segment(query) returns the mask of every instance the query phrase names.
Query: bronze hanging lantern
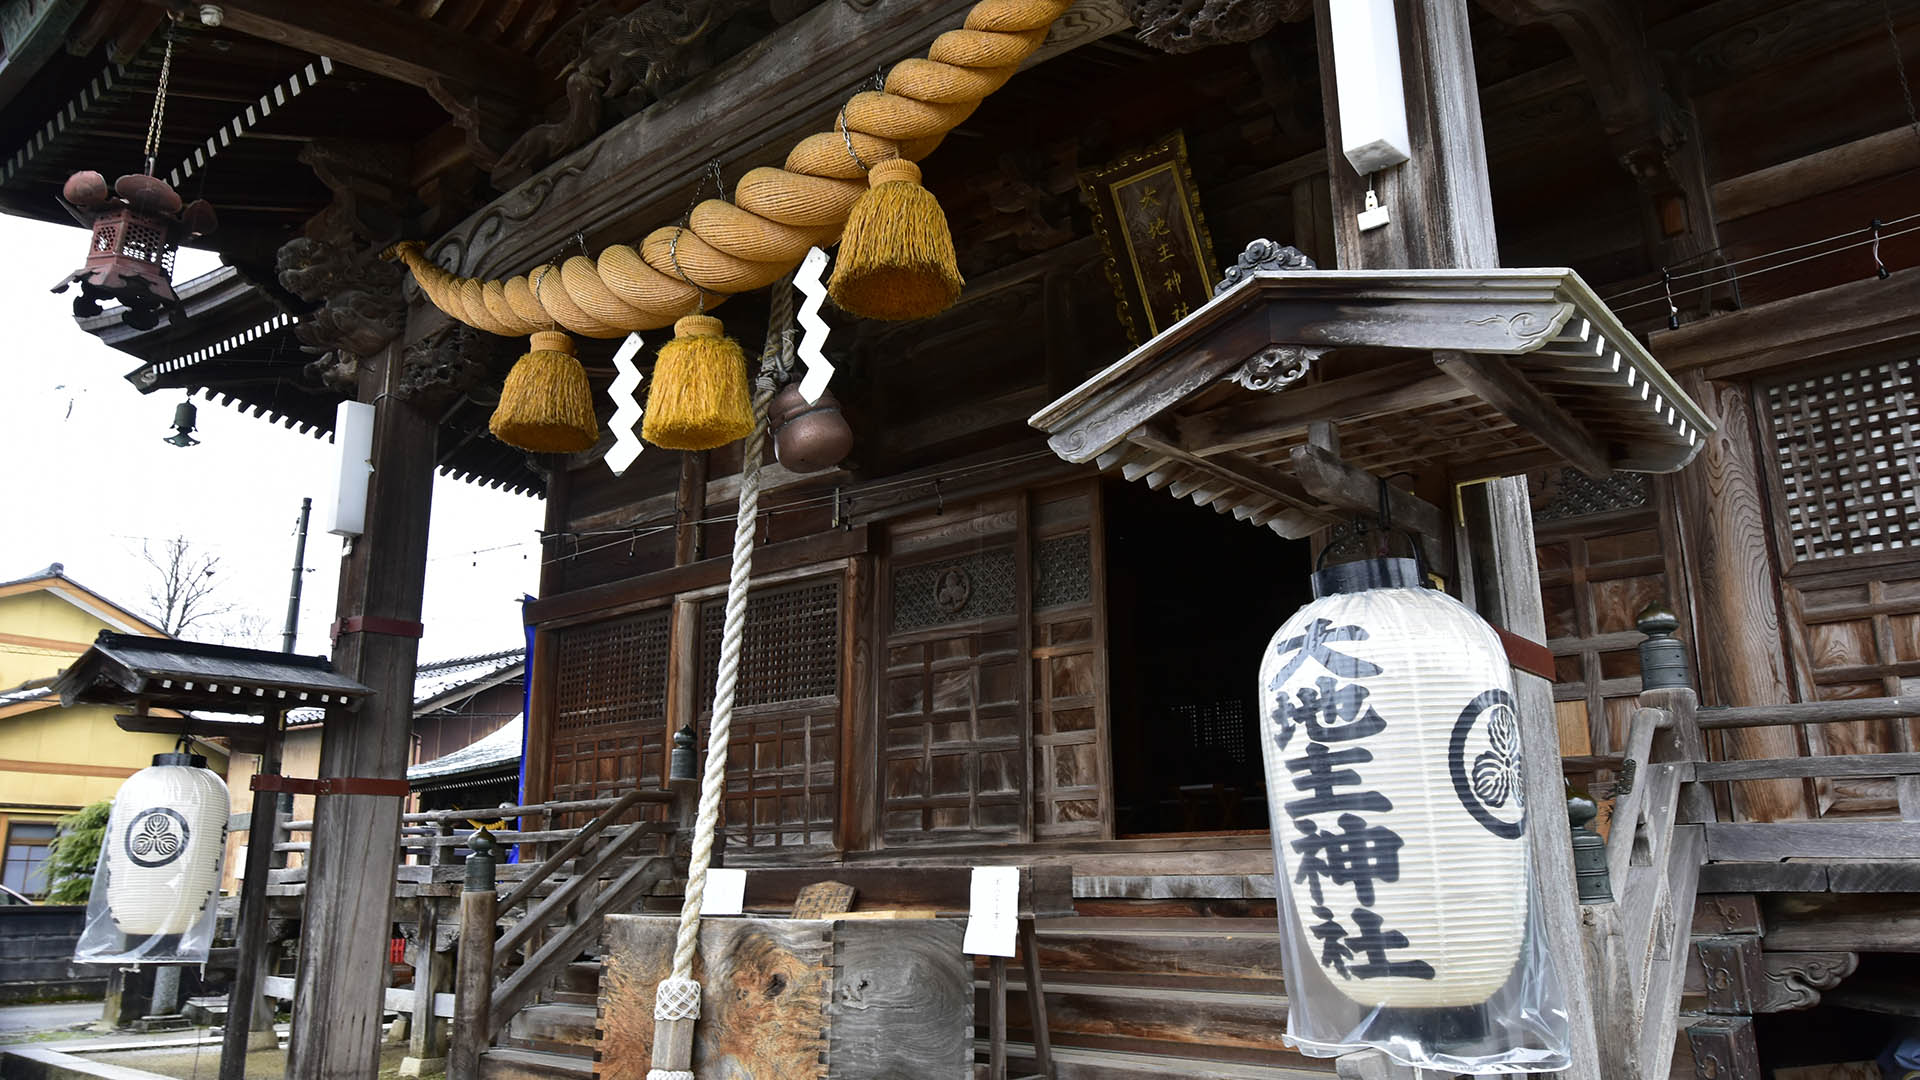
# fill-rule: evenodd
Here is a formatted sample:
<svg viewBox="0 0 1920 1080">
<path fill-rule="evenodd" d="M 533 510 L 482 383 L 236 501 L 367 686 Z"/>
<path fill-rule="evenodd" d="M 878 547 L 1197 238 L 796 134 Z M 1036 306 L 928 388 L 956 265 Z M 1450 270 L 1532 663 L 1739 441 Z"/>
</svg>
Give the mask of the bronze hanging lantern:
<svg viewBox="0 0 1920 1080">
<path fill-rule="evenodd" d="M 146 173 L 121 176 L 109 191 L 102 174 L 88 170 L 71 175 L 58 199 L 80 225 L 92 230 L 86 263 L 50 290 L 60 294 L 76 283 L 81 289 L 72 306 L 76 318 L 100 314 L 102 301 L 116 301 L 125 307 L 124 323 L 138 330 L 152 329 L 164 313 L 171 317 L 181 306 L 171 284 L 174 255 L 180 243 L 211 233 L 218 222 L 210 204 L 202 199 L 183 206 L 180 196 L 168 183 L 152 175 L 163 120 L 172 51 L 170 38 L 163 61 L 145 153 Z"/>
<path fill-rule="evenodd" d="M 811 473 L 839 465 L 851 450 L 854 435 L 842 414 L 839 403 L 830 391 L 823 390 L 818 400 L 809 405 L 796 382 L 787 385 L 776 394 L 768 406 L 768 422 L 773 432 L 776 461 L 794 473 Z"/>
</svg>

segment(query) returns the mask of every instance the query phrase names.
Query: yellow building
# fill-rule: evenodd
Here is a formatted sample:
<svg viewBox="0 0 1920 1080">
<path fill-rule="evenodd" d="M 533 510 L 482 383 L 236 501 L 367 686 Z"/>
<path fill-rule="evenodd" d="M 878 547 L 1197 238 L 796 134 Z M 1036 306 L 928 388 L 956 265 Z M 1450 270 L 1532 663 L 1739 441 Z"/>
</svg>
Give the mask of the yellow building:
<svg viewBox="0 0 1920 1080">
<path fill-rule="evenodd" d="M 114 708 L 102 706 L 63 708 L 47 684 L 103 630 L 165 637 L 165 632 L 65 575 L 63 565 L 56 563 L 35 574 L 0 584 L 0 842 L 0 882 L 31 897 L 45 890 L 41 869 L 58 818 L 92 802 L 112 798 L 123 780 L 174 745 L 169 735 L 122 732 L 114 723 Z M 210 768 L 224 775 L 227 761 L 220 748 L 201 743 L 194 752 L 208 755 Z"/>
</svg>

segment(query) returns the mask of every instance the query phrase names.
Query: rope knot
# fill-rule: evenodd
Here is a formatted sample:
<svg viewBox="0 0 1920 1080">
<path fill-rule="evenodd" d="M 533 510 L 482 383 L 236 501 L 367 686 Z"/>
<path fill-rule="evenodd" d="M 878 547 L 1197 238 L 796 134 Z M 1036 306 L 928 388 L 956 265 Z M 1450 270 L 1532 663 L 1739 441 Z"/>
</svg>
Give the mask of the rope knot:
<svg viewBox="0 0 1920 1080">
<path fill-rule="evenodd" d="M 700 1015 L 701 990 L 698 982 L 689 978 L 668 977 L 658 984 L 654 1009 L 654 1019 L 663 1021 L 680 1020 L 697 1020 Z"/>
</svg>

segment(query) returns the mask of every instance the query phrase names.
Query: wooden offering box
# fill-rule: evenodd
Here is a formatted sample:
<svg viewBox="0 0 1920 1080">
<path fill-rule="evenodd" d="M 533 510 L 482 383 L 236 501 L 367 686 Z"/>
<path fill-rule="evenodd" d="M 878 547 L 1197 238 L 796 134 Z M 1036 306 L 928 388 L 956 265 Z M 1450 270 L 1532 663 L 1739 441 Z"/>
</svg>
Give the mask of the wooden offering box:
<svg viewBox="0 0 1920 1080">
<path fill-rule="evenodd" d="M 972 1080 L 974 1052 L 974 963 L 961 950 L 964 923 L 958 919 L 822 921 L 748 917 L 703 920 L 694 976 L 702 987 L 701 1016 L 696 1026 L 692 1066 L 696 1075 L 740 1080 L 797 1080 L 832 1077 L 836 1080 Z M 669 972 L 678 919 L 674 916 L 611 915 L 607 917 L 600 1003 L 600 1044 L 595 1073 L 602 1080 L 644 1080 L 652 1060 L 655 987 Z"/>
</svg>

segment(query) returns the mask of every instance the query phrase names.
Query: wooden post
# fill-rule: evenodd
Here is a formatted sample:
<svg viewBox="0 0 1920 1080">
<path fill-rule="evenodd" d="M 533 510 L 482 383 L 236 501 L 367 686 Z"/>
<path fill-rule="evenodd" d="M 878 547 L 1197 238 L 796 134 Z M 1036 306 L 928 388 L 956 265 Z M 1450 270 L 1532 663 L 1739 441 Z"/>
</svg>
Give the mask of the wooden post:
<svg viewBox="0 0 1920 1080">
<path fill-rule="evenodd" d="M 413 984 L 414 1002 L 410 1020 L 408 1053 L 399 1066 L 399 1074 L 404 1077 L 414 1077 L 443 1072 L 446 1067 L 447 1043 L 446 1026 L 435 1016 L 434 999 L 448 980 L 448 958 L 436 949 L 439 924 L 439 899 L 423 895 L 419 899 L 420 911 L 413 956 L 414 974 Z"/>
<path fill-rule="evenodd" d="M 235 978 L 228 995 L 228 1011 L 223 1032 L 219 1080 L 243 1080 L 247 1050 L 253 1047 L 256 1011 L 265 1015 L 270 1040 L 273 1003 L 261 999 L 260 990 L 270 956 L 266 941 L 268 905 L 266 891 L 279 831 L 279 795 L 276 791 L 258 790 L 253 791 L 247 851 L 239 906 Z M 275 775 L 280 771 L 282 713 L 276 711 L 262 722 L 267 727 L 256 775 Z"/>
<path fill-rule="evenodd" d="M 418 641 L 435 452 L 435 419 L 404 401 L 400 385 L 402 346 L 397 343 L 363 363 L 359 397 L 377 406 L 365 530 L 344 559 L 337 601 L 335 668 L 375 691 L 356 712 L 329 710 L 324 728 L 318 773 L 323 778 L 370 778 L 403 782 L 409 758 L 412 688 Z M 401 798 L 384 794 L 334 794 L 317 798 L 287 1076 L 293 1080 L 362 1080 L 378 1072 L 395 869 L 398 863 Z"/>
<path fill-rule="evenodd" d="M 1468 22 L 1469 5 L 1453 0 L 1395 0 L 1412 158 L 1374 177 L 1374 191 L 1390 217 L 1388 225 L 1362 232 L 1357 221 L 1368 187 L 1342 154 L 1329 20 L 1330 0 L 1317 0 L 1321 81 L 1326 125 L 1335 242 L 1339 268 L 1492 267 L 1499 264 L 1480 108 Z M 1526 481 L 1511 476 L 1467 489 L 1462 493 L 1482 502 L 1478 552 L 1460 551 L 1458 576 L 1474 575 L 1472 596 L 1490 621 L 1536 643 L 1547 639 Z M 1582 939 L 1571 858 L 1569 823 L 1563 813 L 1531 814 L 1528 830 L 1536 899 L 1550 943 L 1561 962 L 1571 1033 L 1569 1080 L 1601 1080 L 1592 997 L 1579 943 Z M 1564 793 L 1551 684 L 1539 676 L 1515 670 L 1515 694 L 1528 762 L 1522 780 L 1527 803 L 1536 807 L 1561 807 Z"/>
<path fill-rule="evenodd" d="M 461 919 L 453 1030 L 448 1052 L 449 1080 L 479 1080 L 481 1056 L 489 1043 L 496 921 L 495 864 L 492 854 L 493 838 L 483 830 L 477 830 L 468 842 L 473 853 L 466 859 L 466 879 L 461 898 Z"/>
<path fill-rule="evenodd" d="M 1710 705 L 1747 706 L 1786 704 L 1794 699 L 1784 659 L 1786 652 L 1763 489 L 1766 481 L 1755 437 L 1750 399 L 1743 388 L 1709 381 L 1690 371 L 1681 384 L 1719 428 L 1706 437 L 1698 459 L 1677 477 L 1683 504 L 1697 509 L 1681 522 L 1694 588 L 1696 646 L 1703 701 Z M 1731 785 L 1736 819 L 1767 821 L 1809 817 L 1802 780 L 1742 781 Z M 1800 755 L 1795 727 L 1769 726 L 1726 730 L 1718 736 L 1727 759 L 1795 757 Z"/>
</svg>

